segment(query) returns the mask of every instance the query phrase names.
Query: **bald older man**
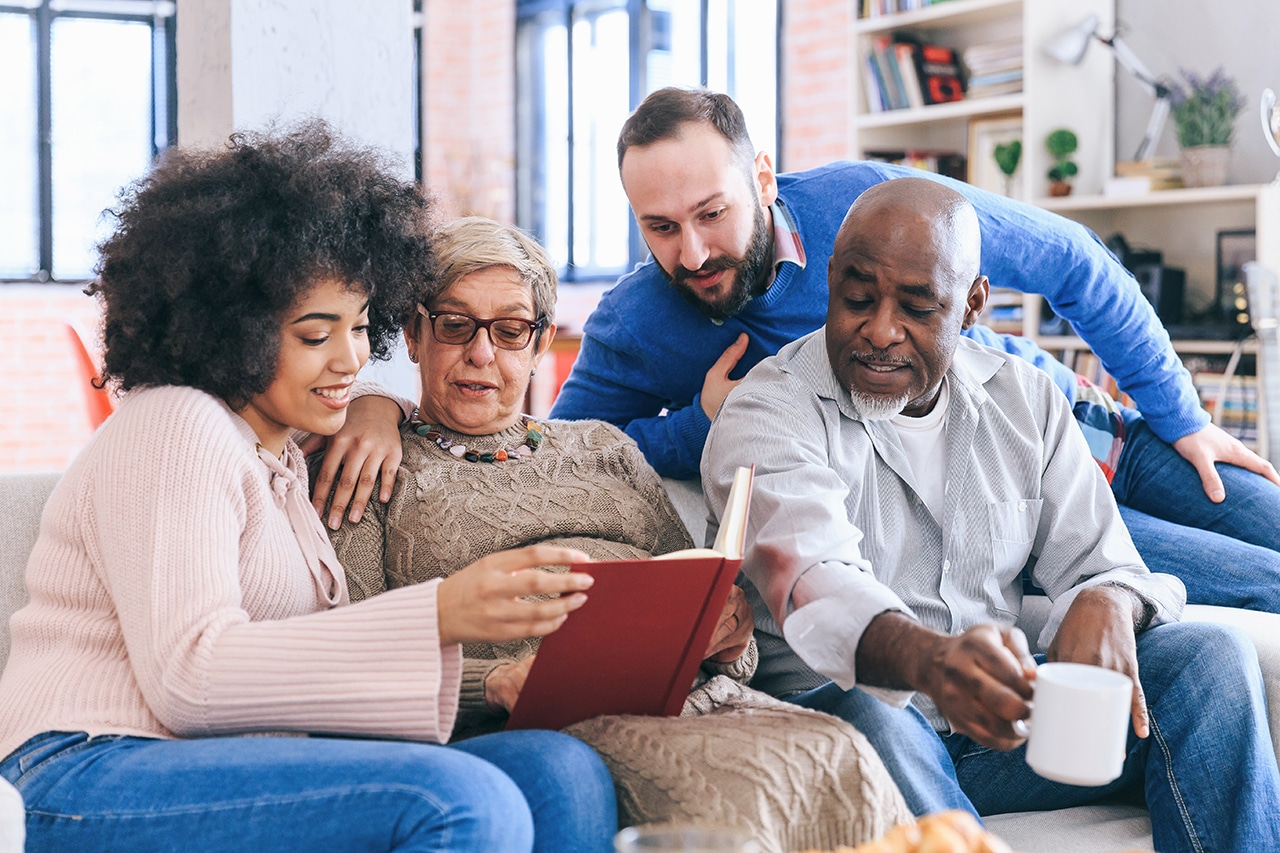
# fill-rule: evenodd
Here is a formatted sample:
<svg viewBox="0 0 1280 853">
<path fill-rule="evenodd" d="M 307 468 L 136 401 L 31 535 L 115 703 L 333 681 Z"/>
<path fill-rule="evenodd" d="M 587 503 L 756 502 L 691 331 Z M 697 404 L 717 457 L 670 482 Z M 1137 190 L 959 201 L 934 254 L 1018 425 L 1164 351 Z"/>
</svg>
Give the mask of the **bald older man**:
<svg viewBox="0 0 1280 853">
<path fill-rule="evenodd" d="M 736 466 L 755 462 L 756 480 L 744 572 L 750 581 L 762 661 L 753 686 L 848 719 L 870 737 L 903 788 L 956 784 L 980 814 L 1061 808 L 1117 796 L 1147 801 L 1156 845 L 1162 851 L 1280 849 L 1280 776 L 1272 750 L 1256 653 L 1247 639 L 1223 626 L 1178 623 L 1186 592 L 1177 577 L 1149 572 L 1135 549 L 1063 396 L 1047 375 L 1019 359 L 961 337 L 985 306 L 989 283 L 979 272 L 981 242 L 977 215 L 965 197 L 934 181 L 908 178 L 881 183 L 860 195 L 841 224 L 828 267 L 828 324 L 763 361 L 729 394 L 709 434 L 701 472 L 712 510 L 721 513 Z M 1050 659 L 1093 663 L 1122 672 L 1134 681 L 1131 734 L 1122 776 L 1103 788 L 1072 787 L 1040 778 L 1025 764 L 1022 721 L 1028 718 L 1036 663 L 1015 623 L 1021 606 L 1023 566 L 1032 563 L 1032 577 L 1054 603 L 1041 639 Z"/>
</svg>

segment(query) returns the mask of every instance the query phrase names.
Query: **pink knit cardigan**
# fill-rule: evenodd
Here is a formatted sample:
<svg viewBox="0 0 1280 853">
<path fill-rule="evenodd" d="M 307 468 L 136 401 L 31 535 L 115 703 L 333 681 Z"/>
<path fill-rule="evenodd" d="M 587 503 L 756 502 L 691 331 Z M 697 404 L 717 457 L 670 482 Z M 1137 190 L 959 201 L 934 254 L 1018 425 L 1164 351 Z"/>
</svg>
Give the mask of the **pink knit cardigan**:
<svg viewBox="0 0 1280 853">
<path fill-rule="evenodd" d="M 250 427 L 215 397 L 186 387 L 162 387 L 132 392 L 80 453 L 51 495 L 26 572 L 32 601 L 12 618 L 12 651 L 0 682 L 0 757 L 37 733 L 56 730 L 172 738 L 273 731 L 315 732 L 434 741 L 445 741 L 455 722 L 461 666 L 460 648 L 439 646 L 435 582 L 408 587 L 353 605 L 327 608 L 285 511 L 278 503 Z M 289 444 L 285 466 L 297 468 L 297 446 Z"/>
</svg>

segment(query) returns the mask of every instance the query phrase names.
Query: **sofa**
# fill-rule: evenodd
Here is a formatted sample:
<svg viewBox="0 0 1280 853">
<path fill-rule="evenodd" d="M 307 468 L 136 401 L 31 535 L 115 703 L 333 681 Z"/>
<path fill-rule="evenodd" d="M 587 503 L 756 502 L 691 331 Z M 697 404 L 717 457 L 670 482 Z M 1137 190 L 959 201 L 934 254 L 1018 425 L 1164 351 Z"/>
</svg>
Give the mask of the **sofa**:
<svg viewBox="0 0 1280 853">
<path fill-rule="evenodd" d="M 1059 811 L 1001 815 L 985 819 L 988 827 L 1021 853 L 1103 853 L 1111 851 L 1152 849 L 1151 829 L 1145 809 L 1110 805 L 1081 807 Z M 59 475 L 52 474 L 0 474 L 0 516 L 8 532 L 0 533 L 0 667 L 9 652 L 8 620 L 10 615 L 25 603 L 27 597 L 23 576 L 27 556 L 37 536 L 41 510 Z M 1267 689 L 1273 743 L 1280 743 L 1280 620 L 1280 616 L 1226 608 L 1192 605 L 1187 608 L 1185 619 L 1218 622 L 1236 626 L 1248 634 L 1256 644 Z M 706 510 L 697 482 L 668 480 L 665 486 L 697 542 L 704 539 Z M 18 793 L 0 779 L 0 853 L 22 850 L 23 814 Z M 1048 611 L 1047 601 L 1028 598 L 1022 624 L 1029 637 L 1036 637 Z"/>
</svg>

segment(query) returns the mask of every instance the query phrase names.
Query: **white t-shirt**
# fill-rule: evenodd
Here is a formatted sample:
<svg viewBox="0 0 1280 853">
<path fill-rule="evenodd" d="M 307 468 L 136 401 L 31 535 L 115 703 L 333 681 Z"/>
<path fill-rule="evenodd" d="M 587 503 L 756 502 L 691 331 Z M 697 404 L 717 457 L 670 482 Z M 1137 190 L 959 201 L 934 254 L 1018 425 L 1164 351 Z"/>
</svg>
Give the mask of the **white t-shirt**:
<svg viewBox="0 0 1280 853">
<path fill-rule="evenodd" d="M 917 487 L 917 493 L 936 520 L 942 520 L 946 487 L 946 415 L 950 396 L 948 379 L 944 376 L 937 401 L 932 411 L 922 417 L 913 417 L 900 414 L 892 418 L 890 422 L 898 434 Z"/>
</svg>

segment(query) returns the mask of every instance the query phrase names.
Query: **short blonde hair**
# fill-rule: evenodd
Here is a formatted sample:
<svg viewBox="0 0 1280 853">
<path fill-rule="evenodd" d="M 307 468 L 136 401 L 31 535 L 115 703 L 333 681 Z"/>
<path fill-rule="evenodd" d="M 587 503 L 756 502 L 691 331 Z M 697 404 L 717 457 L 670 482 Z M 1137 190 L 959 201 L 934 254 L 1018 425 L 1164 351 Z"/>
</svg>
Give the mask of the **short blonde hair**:
<svg viewBox="0 0 1280 853">
<path fill-rule="evenodd" d="M 545 252 L 535 239 L 518 228 L 483 217 L 469 216 L 452 221 L 435 232 L 432 239 L 432 246 L 437 262 L 435 272 L 419 302 L 428 307 L 456 282 L 467 275 L 494 267 L 506 267 L 514 270 L 531 291 L 535 318 L 545 317 L 548 322 L 554 322 L 554 312 L 557 295 L 557 274 Z"/>
</svg>

